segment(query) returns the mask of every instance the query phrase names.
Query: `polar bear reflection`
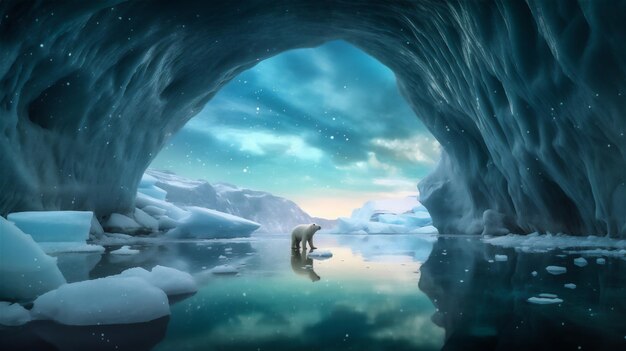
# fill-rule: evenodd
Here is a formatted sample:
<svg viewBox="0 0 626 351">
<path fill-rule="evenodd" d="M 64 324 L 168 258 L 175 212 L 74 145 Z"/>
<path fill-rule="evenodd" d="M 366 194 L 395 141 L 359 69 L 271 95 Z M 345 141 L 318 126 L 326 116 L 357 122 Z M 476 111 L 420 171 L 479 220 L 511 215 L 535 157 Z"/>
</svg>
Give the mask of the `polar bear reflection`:
<svg viewBox="0 0 626 351">
<path fill-rule="evenodd" d="M 313 260 L 307 256 L 307 251 L 304 247 L 301 252 L 299 249 L 292 249 L 291 258 L 291 267 L 294 272 L 298 275 L 306 276 L 313 282 L 319 281 L 321 279 L 319 275 L 317 275 L 313 268 Z"/>
</svg>

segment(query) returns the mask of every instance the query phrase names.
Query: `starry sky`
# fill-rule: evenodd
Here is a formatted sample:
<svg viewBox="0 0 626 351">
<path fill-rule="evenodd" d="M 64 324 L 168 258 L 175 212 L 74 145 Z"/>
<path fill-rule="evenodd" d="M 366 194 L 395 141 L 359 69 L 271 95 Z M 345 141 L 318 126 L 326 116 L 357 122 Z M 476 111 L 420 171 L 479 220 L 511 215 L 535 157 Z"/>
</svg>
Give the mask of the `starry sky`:
<svg viewBox="0 0 626 351">
<path fill-rule="evenodd" d="M 415 115 L 399 93 L 394 74 L 385 66 L 347 42 L 333 41 L 316 48 L 288 51 L 266 60 L 239 75 L 220 90 L 201 112 L 173 137 L 152 163 L 151 168 L 170 170 L 180 175 L 212 182 L 227 182 L 241 187 L 266 191 L 293 200 L 311 215 L 329 218 L 348 215 L 368 200 L 417 194 L 416 183 L 432 170 L 439 158 L 440 146 Z"/>
</svg>

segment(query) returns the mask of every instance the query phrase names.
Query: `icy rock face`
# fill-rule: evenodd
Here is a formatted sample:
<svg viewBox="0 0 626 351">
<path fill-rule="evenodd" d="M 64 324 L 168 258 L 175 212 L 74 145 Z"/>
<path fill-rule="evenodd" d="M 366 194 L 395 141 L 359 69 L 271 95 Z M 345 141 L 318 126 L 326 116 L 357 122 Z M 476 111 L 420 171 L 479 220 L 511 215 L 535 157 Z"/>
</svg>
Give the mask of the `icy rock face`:
<svg viewBox="0 0 626 351">
<path fill-rule="evenodd" d="M 482 233 L 484 212 L 492 210 L 504 228 L 495 228 L 497 233 L 542 231 L 626 236 L 626 120 L 622 114 L 626 109 L 626 40 L 625 1 L 469 1 L 369 2 L 355 1 L 327 2 L 321 7 L 318 1 L 249 1 L 231 5 L 212 2 L 166 1 L 43 2 L 35 4 L 14 0 L 0 4 L 0 87 L 0 162 L 3 166 L 0 184 L 0 214 L 21 210 L 66 209 L 94 210 L 99 216 L 130 211 L 143 171 L 170 135 L 180 129 L 222 86 L 240 72 L 266 58 L 292 48 L 314 46 L 332 39 L 346 39 L 391 68 L 405 97 L 445 150 L 437 170 L 420 183 L 421 200 L 430 212 L 440 233 Z"/>
<path fill-rule="evenodd" d="M 260 232 L 287 233 L 298 224 L 307 223 L 318 223 L 324 228 L 330 228 L 334 223 L 333 221 L 311 217 L 296 204 L 290 200 L 265 192 L 239 188 L 233 185 L 222 183 L 211 184 L 203 180 L 193 180 L 168 172 L 149 169 L 144 177 L 149 177 L 155 180 L 153 185 L 167 192 L 166 200 L 179 205 L 203 207 L 238 216 L 261 224 Z"/>
</svg>

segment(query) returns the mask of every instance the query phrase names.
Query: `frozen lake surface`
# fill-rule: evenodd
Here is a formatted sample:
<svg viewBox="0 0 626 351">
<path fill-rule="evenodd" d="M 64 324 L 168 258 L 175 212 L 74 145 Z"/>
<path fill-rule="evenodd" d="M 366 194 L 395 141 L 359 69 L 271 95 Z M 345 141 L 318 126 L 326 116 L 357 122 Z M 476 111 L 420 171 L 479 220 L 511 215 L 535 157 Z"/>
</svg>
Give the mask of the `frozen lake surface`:
<svg viewBox="0 0 626 351">
<path fill-rule="evenodd" d="M 73 327 L 47 322 L 32 322 L 21 327 L 0 328 L 0 350 L 11 350 L 376 350 L 496 350 L 553 349 L 613 350 L 626 348 L 626 297 L 625 257 L 616 250 L 613 256 L 602 250 L 577 252 L 574 247 L 535 252 L 487 244 L 478 237 L 413 235 L 316 235 L 315 244 L 325 254 L 313 259 L 302 253 L 292 254 L 288 235 L 258 235 L 244 239 L 141 242 L 127 246 L 140 252 L 128 255 L 110 254 L 124 245 L 108 245 L 105 253 L 57 254 L 59 266 L 69 282 L 109 276 L 133 267 L 151 268 L 157 265 L 172 267 L 192 273 L 200 288 L 196 294 L 171 298 L 171 315 L 147 323 L 105 326 Z M 550 266 L 564 267 L 565 273 L 553 275 L 545 269 Z M 587 256 L 588 266 L 579 266 L 581 254 Z M 605 258 L 605 264 L 596 264 L 596 258 Z"/>
</svg>

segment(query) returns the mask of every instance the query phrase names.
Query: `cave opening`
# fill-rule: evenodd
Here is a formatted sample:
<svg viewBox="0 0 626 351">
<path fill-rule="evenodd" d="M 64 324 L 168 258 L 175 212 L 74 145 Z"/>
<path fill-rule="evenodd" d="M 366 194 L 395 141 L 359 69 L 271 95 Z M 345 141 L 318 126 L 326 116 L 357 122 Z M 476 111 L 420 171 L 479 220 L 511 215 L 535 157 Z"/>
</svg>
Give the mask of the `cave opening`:
<svg viewBox="0 0 626 351">
<path fill-rule="evenodd" d="M 204 108 L 169 140 L 150 165 L 151 170 L 166 170 L 188 178 L 205 180 L 219 184 L 225 182 L 238 187 L 263 191 L 292 200 L 311 216 L 332 219 L 351 216 L 352 210 L 362 207 L 367 200 L 398 199 L 418 195 L 417 182 L 433 170 L 440 156 L 440 145 L 411 109 L 399 92 L 394 74 L 389 68 L 351 44 L 343 41 L 331 41 L 317 47 L 287 51 L 263 61 L 238 75 L 222 88 Z M 377 209 L 370 219 L 377 221 L 380 214 L 391 209 Z"/>
</svg>

